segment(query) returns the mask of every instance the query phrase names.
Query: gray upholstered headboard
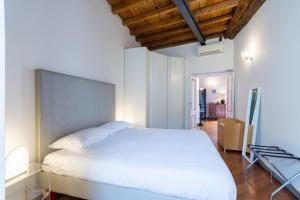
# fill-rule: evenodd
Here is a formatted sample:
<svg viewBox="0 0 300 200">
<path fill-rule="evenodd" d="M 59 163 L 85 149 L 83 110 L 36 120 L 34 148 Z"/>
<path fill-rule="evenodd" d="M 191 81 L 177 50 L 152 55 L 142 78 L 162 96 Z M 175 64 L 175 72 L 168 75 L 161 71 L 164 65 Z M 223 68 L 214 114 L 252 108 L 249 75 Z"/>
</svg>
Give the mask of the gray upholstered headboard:
<svg viewBox="0 0 300 200">
<path fill-rule="evenodd" d="M 36 83 L 37 127 L 37 158 L 41 162 L 45 155 L 53 151 L 47 146 L 56 140 L 72 132 L 82 129 L 98 125 L 115 119 L 115 85 L 81 78 L 53 72 L 42 70 L 36 70 Z"/>
</svg>

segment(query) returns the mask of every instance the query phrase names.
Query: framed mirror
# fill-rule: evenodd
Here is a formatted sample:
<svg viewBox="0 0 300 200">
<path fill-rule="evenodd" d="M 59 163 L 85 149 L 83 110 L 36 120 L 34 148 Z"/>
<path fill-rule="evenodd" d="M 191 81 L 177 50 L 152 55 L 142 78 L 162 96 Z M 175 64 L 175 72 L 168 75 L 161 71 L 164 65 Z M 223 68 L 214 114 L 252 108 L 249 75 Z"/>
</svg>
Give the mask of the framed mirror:
<svg viewBox="0 0 300 200">
<path fill-rule="evenodd" d="M 256 138 L 257 130 L 259 115 L 260 106 L 261 94 L 261 88 L 255 88 L 249 90 L 248 99 L 247 111 L 246 116 L 244 133 L 243 146 L 242 153 L 243 157 L 247 159 L 250 162 L 252 162 L 254 157 L 253 153 L 252 153 L 248 147 L 248 144 L 255 144 L 256 142 Z"/>
</svg>

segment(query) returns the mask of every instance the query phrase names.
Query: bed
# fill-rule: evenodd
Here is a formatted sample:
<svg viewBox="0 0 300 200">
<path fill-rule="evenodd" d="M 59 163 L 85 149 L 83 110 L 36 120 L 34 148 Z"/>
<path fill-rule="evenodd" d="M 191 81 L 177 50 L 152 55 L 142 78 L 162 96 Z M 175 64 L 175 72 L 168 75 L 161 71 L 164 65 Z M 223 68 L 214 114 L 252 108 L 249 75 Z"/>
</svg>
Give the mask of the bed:
<svg viewBox="0 0 300 200">
<path fill-rule="evenodd" d="M 115 133 L 105 139 L 90 146 L 85 150 L 76 152 L 67 150 L 60 150 L 54 151 L 48 148 L 49 144 L 73 131 L 99 125 L 114 120 L 115 106 L 115 85 L 80 78 L 42 70 L 38 70 L 36 74 L 37 84 L 37 118 L 39 143 L 38 148 L 38 159 L 45 164 L 44 171 L 38 175 L 38 184 L 46 187 L 49 171 L 51 175 L 51 187 L 52 191 L 86 199 L 117 200 L 131 200 L 135 199 L 152 200 L 185 200 L 189 199 L 200 200 L 236 200 L 236 187 L 231 174 L 226 165 L 216 150 L 206 133 L 201 131 L 185 130 L 126 128 Z"/>
</svg>

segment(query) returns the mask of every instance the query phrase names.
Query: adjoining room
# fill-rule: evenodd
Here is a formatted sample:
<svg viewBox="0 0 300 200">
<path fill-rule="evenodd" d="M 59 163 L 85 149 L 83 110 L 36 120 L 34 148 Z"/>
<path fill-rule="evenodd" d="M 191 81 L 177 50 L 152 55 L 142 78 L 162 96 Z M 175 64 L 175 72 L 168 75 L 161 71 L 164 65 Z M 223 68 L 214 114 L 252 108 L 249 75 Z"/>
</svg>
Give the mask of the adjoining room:
<svg viewBox="0 0 300 200">
<path fill-rule="evenodd" d="M 192 104 L 197 106 L 191 106 L 191 128 L 196 128 L 196 126 L 202 126 L 204 120 L 216 120 L 219 118 L 233 118 L 234 114 L 233 104 L 234 106 L 233 95 L 234 91 L 233 84 L 233 72 L 223 72 L 225 73 L 194 75 L 191 79 L 191 100 Z M 193 114 L 196 113 L 196 115 Z"/>
</svg>

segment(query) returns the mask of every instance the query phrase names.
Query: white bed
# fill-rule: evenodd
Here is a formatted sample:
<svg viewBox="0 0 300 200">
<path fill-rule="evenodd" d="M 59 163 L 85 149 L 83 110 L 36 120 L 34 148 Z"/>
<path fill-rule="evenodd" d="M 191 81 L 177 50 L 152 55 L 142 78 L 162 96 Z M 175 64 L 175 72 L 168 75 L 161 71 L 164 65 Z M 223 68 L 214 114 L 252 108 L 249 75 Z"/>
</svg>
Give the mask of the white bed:
<svg viewBox="0 0 300 200">
<path fill-rule="evenodd" d="M 56 174 L 92 181 L 124 187 L 150 191 L 156 193 L 173 196 L 186 199 L 203 200 L 236 200 L 236 187 L 232 175 L 205 132 L 200 131 L 153 129 L 145 129 L 129 128 L 115 133 L 107 138 L 89 147 L 85 150 L 74 152 L 66 150 L 58 150 L 47 155 L 44 160 L 44 164 L 46 164 L 45 171 L 50 171 Z"/>
</svg>

